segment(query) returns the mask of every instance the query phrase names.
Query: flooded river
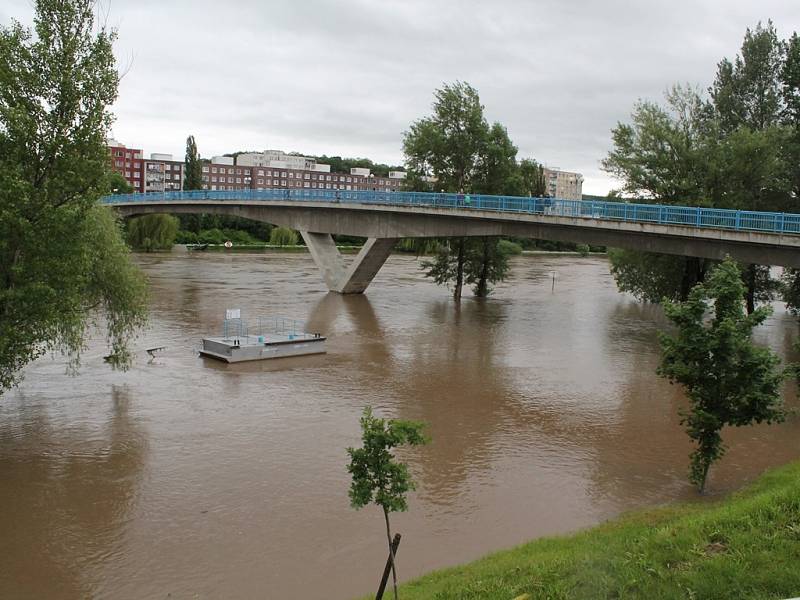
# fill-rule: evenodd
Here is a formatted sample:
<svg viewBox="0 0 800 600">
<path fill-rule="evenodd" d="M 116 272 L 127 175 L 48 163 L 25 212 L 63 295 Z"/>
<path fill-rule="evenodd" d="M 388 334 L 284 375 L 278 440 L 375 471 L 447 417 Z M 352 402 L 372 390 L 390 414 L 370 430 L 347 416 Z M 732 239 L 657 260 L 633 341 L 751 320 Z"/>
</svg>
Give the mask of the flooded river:
<svg viewBox="0 0 800 600">
<path fill-rule="evenodd" d="M 660 310 L 617 293 L 604 257 L 532 256 L 514 258 L 511 278 L 488 300 L 453 303 L 446 290 L 424 280 L 414 257 L 392 256 L 364 296 L 344 297 L 327 293 L 309 255 L 237 255 L 138 255 L 152 287 L 152 321 L 136 344 L 138 354 L 132 371 L 115 374 L 103 364 L 104 344 L 95 338 L 85 353 L 80 377 L 65 376 L 62 356 L 46 357 L 28 368 L 22 386 L 0 398 L 0 598 L 346 598 L 374 592 L 386 557 L 382 515 L 376 507 L 355 511 L 349 507 L 346 446 L 359 444 L 358 417 L 366 404 L 383 416 L 425 420 L 433 442 L 405 455 L 419 484 L 408 512 L 394 517 L 394 527 L 404 535 L 397 562 L 403 580 L 539 536 L 572 531 L 636 508 L 695 496 L 685 480 L 690 446 L 676 415 L 685 401 L 679 390 L 653 375 L 659 359 L 656 332 L 666 324 Z M 242 309 L 246 316 L 281 315 L 305 320 L 308 329 L 329 335 L 328 355 L 231 365 L 197 357 L 200 336 L 218 332 L 228 307 Z M 710 487 L 717 494 L 737 488 L 770 466 L 800 457 L 800 419 L 782 425 L 726 431 L 730 452 L 712 471 Z M 798 326 L 780 304 L 757 338 L 787 357 Z M 167 347 L 151 362 L 142 350 L 155 346 Z M 797 407 L 793 386 L 787 393 L 790 404 Z"/>
</svg>

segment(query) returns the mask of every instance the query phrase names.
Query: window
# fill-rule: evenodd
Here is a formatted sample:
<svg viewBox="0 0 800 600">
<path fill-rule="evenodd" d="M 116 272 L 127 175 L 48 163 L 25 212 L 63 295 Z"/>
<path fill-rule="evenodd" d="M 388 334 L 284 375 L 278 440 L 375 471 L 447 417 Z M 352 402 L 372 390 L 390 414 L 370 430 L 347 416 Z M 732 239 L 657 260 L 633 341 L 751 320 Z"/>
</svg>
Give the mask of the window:
<svg viewBox="0 0 800 600">
<path fill-rule="evenodd" d="M 273 185 L 278 186 L 279 184 L 279 180 L 275 179 L 273 181 Z"/>
<path fill-rule="evenodd" d="M 202 168 L 202 172 L 204 173 L 208 173 L 209 171 L 209 167 L 207 166 L 203 166 Z"/>
<path fill-rule="evenodd" d="M 204 176 L 206 175 L 202 176 L 202 180 L 205 182 L 209 181 L 208 180 L 208 176 Z"/>
<path fill-rule="evenodd" d="M 217 167 L 212 167 L 211 170 L 212 173 L 217 173 L 218 171 L 217 172 Z"/>
<path fill-rule="evenodd" d="M 261 176 L 263 176 L 265 174 L 263 169 L 259 169 L 258 171 L 258 175 Z"/>
<path fill-rule="evenodd" d="M 242 173 L 241 169 L 236 168 L 238 169 L 236 169 L 236 174 L 237 174 L 241 175 Z"/>
<path fill-rule="evenodd" d="M 211 190 L 216 190 L 217 188 L 217 186 L 215 185 L 211 185 Z"/>
<path fill-rule="evenodd" d="M 307 173 L 304 174 L 304 179 L 307 180 L 311 179 L 310 178 L 310 175 Z"/>
<path fill-rule="evenodd" d="M 139 172 L 135 172 L 134 171 L 133 176 L 135 179 L 139 179 L 140 178 L 140 174 Z"/>
<path fill-rule="evenodd" d="M 232 183 L 234 182 L 234 178 L 232 177 L 228 177 L 227 180 L 228 183 Z M 227 189 L 231 189 L 230 187 Z"/>
<path fill-rule="evenodd" d="M 229 168 L 228 170 L 228 174 L 234 174 L 234 170 L 233 168 Z"/>
<path fill-rule="evenodd" d="M 306 180 L 303 184 L 304 189 L 305 188 L 309 188 L 310 187 L 310 183 L 307 181 Z"/>
<path fill-rule="evenodd" d="M 166 170 L 171 170 L 172 168 L 173 167 L 169 164 L 166 164 L 165 167 Z"/>
<path fill-rule="evenodd" d="M 352 181 L 352 178 L 348 176 L 346 180 L 348 183 Z"/>
<path fill-rule="evenodd" d="M 217 182 L 217 178 L 216 176 L 212 176 L 211 179 L 212 182 Z"/>
<path fill-rule="evenodd" d="M 287 176 L 287 172 L 282 172 L 281 175 L 282 178 L 286 178 Z"/>
<path fill-rule="evenodd" d="M 236 177 L 236 183 L 241 185 L 242 181 L 241 177 Z"/>
<path fill-rule="evenodd" d="M 345 180 L 344 176 L 340 176 L 339 179 L 340 182 L 345 182 Z"/>
<path fill-rule="evenodd" d="M 263 184 L 264 181 L 263 178 L 258 178 L 257 182 L 259 185 Z M 263 171 L 260 173 L 263 174 Z"/>
<path fill-rule="evenodd" d="M 282 187 L 286 187 L 287 185 L 287 181 L 284 179 L 281 180 L 281 185 Z"/>
<path fill-rule="evenodd" d="M 271 170 L 267 170 L 266 175 L 271 177 L 272 176 L 272 172 Z"/>
<path fill-rule="evenodd" d="M 347 191 L 349 191 L 353 188 L 352 187 L 351 185 L 347 185 L 346 188 Z"/>
<path fill-rule="evenodd" d="M 177 173 L 173 175 L 173 179 L 179 181 L 181 178 L 180 174 Z"/>
<path fill-rule="evenodd" d="M 332 188 L 331 184 L 326 184 L 326 189 L 330 189 Z"/>
<path fill-rule="evenodd" d="M 131 172 L 126 170 L 125 175 L 126 178 L 130 178 L 131 176 Z"/>
<path fill-rule="evenodd" d="M 119 150 L 118 150 L 115 152 L 115 156 L 119 157 L 123 157 L 124 155 L 123 151 Z"/>
<path fill-rule="evenodd" d="M 294 178 L 294 172 L 289 172 L 289 178 Z"/>
<path fill-rule="evenodd" d="M 115 165 L 118 167 L 122 167 L 123 166 L 123 162 L 124 161 L 119 160 L 115 161 Z"/>
<path fill-rule="evenodd" d="M 312 188 L 316 189 L 317 187 L 317 183 L 315 182 L 314 181 L 311 185 Z"/>
<path fill-rule="evenodd" d="M 327 181 L 331 181 L 332 177 L 329 175 L 325 176 L 327 177 Z M 329 185 L 328 187 L 330 187 Z"/>
</svg>

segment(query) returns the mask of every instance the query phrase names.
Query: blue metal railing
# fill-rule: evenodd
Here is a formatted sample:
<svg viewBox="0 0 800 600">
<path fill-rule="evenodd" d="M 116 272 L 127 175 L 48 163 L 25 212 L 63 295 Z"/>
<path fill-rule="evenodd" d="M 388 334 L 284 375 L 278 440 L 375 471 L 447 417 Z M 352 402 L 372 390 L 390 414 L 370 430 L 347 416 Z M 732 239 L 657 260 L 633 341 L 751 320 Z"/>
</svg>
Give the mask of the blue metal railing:
<svg viewBox="0 0 800 600">
<path fill-rule="evenodd" d="M 207 200 L 216 201 L 263 201 L 286 200 L 427 207 L 478 210 L 508 213 L 522 213 L 585 218 L 603 220 L 688 226 L 692 227 L 794 234 L 800 234 L 800 213 L 778 213 L 621 202 L 506 196 L 453 194 L 422 192 L 345 191 L 304 189 L 264 189 L 260 190 L 177 191 L 142 194 L 121 194 L 104 197 L 102 201 L 107 204 L 142 202 Z"/>
</svg>

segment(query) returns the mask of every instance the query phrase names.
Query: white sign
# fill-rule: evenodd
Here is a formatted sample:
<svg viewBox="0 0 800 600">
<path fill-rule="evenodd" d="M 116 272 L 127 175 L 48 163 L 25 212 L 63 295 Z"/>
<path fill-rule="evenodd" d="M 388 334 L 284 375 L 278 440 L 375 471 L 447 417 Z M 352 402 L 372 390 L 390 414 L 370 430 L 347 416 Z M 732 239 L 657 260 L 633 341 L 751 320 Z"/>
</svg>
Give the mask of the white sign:
<svg viewBox="0 0 800 600">
<path fill-rule="evenodd" d="M 239 309 L 226 309 L 226 317 L 224 317 L 228 320 L 233 319 L 237 319 L 241 318 L 240 316 L 241 310 Z"/>
</svg>

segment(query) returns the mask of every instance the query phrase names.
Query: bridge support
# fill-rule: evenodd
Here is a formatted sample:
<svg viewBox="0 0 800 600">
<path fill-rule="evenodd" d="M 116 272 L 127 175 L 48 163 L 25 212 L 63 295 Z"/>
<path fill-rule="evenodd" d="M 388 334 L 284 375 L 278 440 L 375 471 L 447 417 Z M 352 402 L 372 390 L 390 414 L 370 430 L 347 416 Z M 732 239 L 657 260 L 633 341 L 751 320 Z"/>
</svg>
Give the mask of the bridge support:
<svg viewBox="0 0 800 600">
<path fill-rule="evenodd" d="M 321 272 L 329 290 L 344 294 L 359 294 L 364 292 L 387 259 L 399 238 L 368 238 L 361 250 L 349 264 L 336 247 L 334 240 L 330 234 L 301 231 L 302 236 L 316 264 Z"/>
</svg>

